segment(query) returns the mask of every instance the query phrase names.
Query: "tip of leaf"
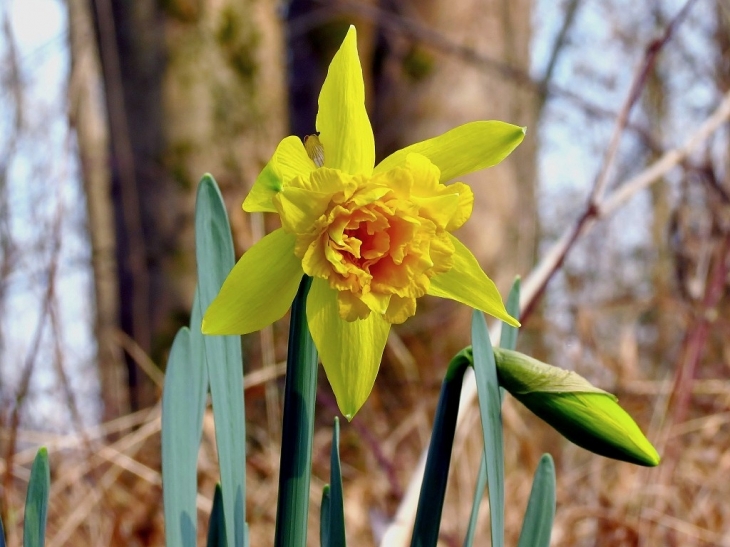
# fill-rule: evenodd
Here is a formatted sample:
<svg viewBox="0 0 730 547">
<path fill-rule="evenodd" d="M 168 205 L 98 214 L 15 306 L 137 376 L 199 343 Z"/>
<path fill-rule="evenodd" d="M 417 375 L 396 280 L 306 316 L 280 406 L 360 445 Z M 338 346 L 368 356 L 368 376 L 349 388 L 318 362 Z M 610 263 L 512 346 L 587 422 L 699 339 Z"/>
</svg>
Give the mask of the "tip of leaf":
<svg viewBox="0 0 730 547">
<path fill-rule="evenodd" d="M 344 414 L 344 417 L 348 420 L 346 421 L 351 422 L 354 417 L 355 413 L 347 413 L 349 414 Z"/>
<path fill-rule="evenodd" d="M 521 128 L 523 135 L 525 135 L 527 131 L 527 126 L 522 126 Z"/>
</svg>

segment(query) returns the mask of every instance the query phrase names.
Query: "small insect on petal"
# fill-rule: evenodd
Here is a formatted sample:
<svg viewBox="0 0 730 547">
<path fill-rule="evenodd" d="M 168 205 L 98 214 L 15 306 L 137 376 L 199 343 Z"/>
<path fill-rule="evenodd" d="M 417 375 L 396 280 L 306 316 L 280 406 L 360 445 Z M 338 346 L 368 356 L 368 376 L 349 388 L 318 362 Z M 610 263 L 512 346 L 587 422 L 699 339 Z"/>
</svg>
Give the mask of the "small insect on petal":
<svg viewBox="0 0 730 547">
<path fill-rule="evenodd" d="M 322 167 L 324 164 L 324 148 L 319 139 L 317 134 L 304 136 L 304 146 L 307 153 L 317 167 Z"/>
</svg>

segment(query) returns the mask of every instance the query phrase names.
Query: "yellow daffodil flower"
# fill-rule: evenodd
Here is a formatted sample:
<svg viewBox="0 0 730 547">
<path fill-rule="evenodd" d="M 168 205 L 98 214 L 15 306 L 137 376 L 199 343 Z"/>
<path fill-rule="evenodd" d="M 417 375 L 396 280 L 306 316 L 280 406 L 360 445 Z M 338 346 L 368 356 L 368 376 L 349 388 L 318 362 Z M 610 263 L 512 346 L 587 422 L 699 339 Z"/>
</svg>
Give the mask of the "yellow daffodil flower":
<svg viewBox="0 0 730 547">
<path fill-rule="evenodd" d="M 525 129 L 501 122 L 485 121 L 465 124 L 444 134 L 397 151 L 375 166 L 374 137 L 364 102 L 364 84 L 357 49 L 355 27 L 351 27 L 330 66 L 320 94 L 315 136 L 305 143 L 293 135 L 282 140 L 243 203 L 244 211 L 277 213 L 283 225 L 249 249 L 232 270 L 203 319 L 204 334 L 245 334 L 261 329 L 284 316 L 292 302 L 303 274 L 314 277 L 307 300 L 307 317 L 311 334 L 342 413 L 350 420 L 371 393 L 391 324 L 401 323 L 416 313 L 416 299 L 427 294 L 453 299 L 483 311 L 515 326 L 519 323 L 507 313 L 494 283 L 484 274 L 472 253 L 451 234 L 470 217 L 474 198 L 470 188 L 462 183 L 443 184 L 457 177 L 497 164 L 522 141 Z"/>
</svg>

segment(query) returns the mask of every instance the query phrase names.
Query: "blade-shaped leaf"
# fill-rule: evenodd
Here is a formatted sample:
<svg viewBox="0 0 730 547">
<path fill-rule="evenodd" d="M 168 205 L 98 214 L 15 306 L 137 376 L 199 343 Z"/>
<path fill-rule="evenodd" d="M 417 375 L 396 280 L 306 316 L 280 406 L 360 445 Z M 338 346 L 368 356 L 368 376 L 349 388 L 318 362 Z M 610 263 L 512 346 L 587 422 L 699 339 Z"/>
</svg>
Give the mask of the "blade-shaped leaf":
<svg viewBox="0 0 730 547">
<path fill-rule="evenodd" d="M 507 312 L 512 316 L 519 319 L 520 311 L 520 297 L 521 281 L 518 276 L 514 282 L 505 305 Z M 514 350 L 516 346 L 517 337 L 519 328 L 503 323 L 501 328 L 500 343 L 499 347 Z"/>
<path fill-rule="evenodd" d="M 478 512 L 487 482 L 486 467 L 487 463 L 485 453 L 483 453 L 477 480 L 470 519 L 464 543 L 464 547 L 471 547 L 473 544 L 478 516 Z M 518 276 L 514 282 L 506 302 L 506 310 L 512 317 L 519 318 L 520 285 L 522 285 Z M 500 347 L 511 349 L 515 349 L 519 328 L 503 323 L 502 324 L 500 342 Z M 501 400 L 503 400 L 505 391 L 500 385 L 499 391 Z"/>
<path fill-rule="evenodd" d="M 470 518 L 464 542 L 464 547 L 472 547 L 476 531 L 476 526 L 478 519 L 478 513 L 487 483 L 487 479 L 486 464 L 487 466 L 486 456 L 483 449 L 473 502 Z"/>
<path fill-rule="evenodd" d="M 344 507 L 339 447 L 340 429 L 339 420 L 336 416 L 334 422 L 332 445 L 331 449 L 330 476 L 330 496 L 329 525 L 328 530 L 329 540 L 329 544 L 344 547 L 346 544 L 344 514 Z"/>
<path fill-rule="evenodd" d="M 536 470 L 519 540 L 518 547 L 549 547 L 555 511 L 556 503 L 556 483 L 554 463 L 552 457 L 548 454 L 543 454 Z"/>
<path fill-rule="evenodd" d="M 45 535 L 47 519 L 48 500 L 50 485 L 50 474 L 47 451 L 46 447 L 41 447 L 38 451 L 33 463 L 26 497 L 24 523 L 23 547 L 42 547 L 45 542 Z"/>
<path fill-rule="evenodd" d="M 323 487 L 320 515 L 320 543 L 321 547 L 330 547 L 330 535 L 329 531 L 330 527 L 330 505 L 331 501 L 330 494 L 330 487 L 328 484 Z"/>
<path fill-rule="evenodd" d="M 306 304 L 307 296 L 312 279 L 304 275 L 292 307 L 287 360 L 287 367 L 284 402 L 281 455 L 275 541 L 275 546 L 302 547 L 306 545 L 315 403 L 316 393 L 318 356 L 306 321 Z"/>
<path fill-rule="evenodd" d="M 492 547 L 500 547 L 504 546 L 504 462 L 501 411 L 501 400 L 494 356 L 484 315 L 475 309 L 472 320 L 472 341 L 474 365 L 484 441 L 484 451 L 487 456 L 486 463 L 490 506 Z"/>
<path fill-rule="evenodd" d="M 227 547 L 225 522 L 223 510 L 223 502 L 221 485 L 217 483 L 215 490 L 213 504 L 209 520 L 206 547 Z"/>
<path fill-rule="evenodd" d="M 197 359 L 191 349 L 191 331 L 186 327 L 179 330 L 173 343 L 167 365 L 162 402 L 162 424 L 161 433 L 163 500 L 164 505 L 166 546 L 171 547 L 195 547 L 197 542 L 197 459 L 202 431 L 202 424 L 208 385 L 207 372 L 204 361 Z"/>
<path fill-rule="evenodd" d="M 242 356 L 239 336 L 203 336 L 214 417 L 222 489 L 223 509 L 226 526 L 228 547 L 243 547 L 245 539 L 245 429 Z M 234 264 L 234 252 L 230 228 L 224 203 L 216 183 L 210 175 L 205 175 L 199 185 L 197 196 L 195 225 L 196 237 L 196 255 L 198 267 L 198 297 L 200 310 L 204 311 L 217 294 L 224 280 Z"/>
<path fill-rule="evenodd" d="M 467 349 L 460 352 L 451 360 L 444 379 L 436 412 L 431 440 L 429 446 L 411 543 L 411 547 L 431 547 L 437 544 L 444 498 L 448 475 L 455 431 L 464 372 L 471 363 Z"/>
</svg>

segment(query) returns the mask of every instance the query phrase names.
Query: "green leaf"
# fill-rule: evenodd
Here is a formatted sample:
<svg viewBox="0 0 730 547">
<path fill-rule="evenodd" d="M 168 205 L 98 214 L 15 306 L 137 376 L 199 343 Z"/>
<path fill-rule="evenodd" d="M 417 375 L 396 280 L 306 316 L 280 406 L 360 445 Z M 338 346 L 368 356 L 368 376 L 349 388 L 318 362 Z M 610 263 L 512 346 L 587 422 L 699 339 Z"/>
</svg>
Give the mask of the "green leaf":
<svg viewBox="0 0 730 547">
<path fill-rule="evenodd" d="M 178 331 L 173 343 L 167 365 L 162 402 L 162 426 L 161 434 L 163 499 L 164 505 L 166 546 L 171 547 L 195 547 L 197 542 L 197 459 L 202 431 L 202 425 L 208 386 L 207 371 L 203 360 L 197 358 L 191 347 L 191 331 L 185 327 Z"/>
<path fill-rule="evenodd" d="M 340 429 L 339 420 L 336 416 L 334 421 L 330 468 L 330 502 L 328 534 L 329 538 L 329 545 L 346 546 L 343 493 L 339 449 Z"/>
<path fill-rule="evenodd" d="M 426 547 L 437 546 L 443 503 L 447 482 L 464 372 L 471 363 L 468 349 L 460 352 L 451 360 L 443 382 L 434 420 L 434 426 L 428 452 L 414 526 L 411 547 Z"/>
<path fill-rule="evenodd" d="M 209 521 L 206 547 L 224 547 L 227 545 L 225 521 L 223 510 L 223 499 L 221 486 L 219 482 L 216 486 L 212 509 L 209 519 Z"/>
<path fill-rule="evenodd" d="M 243 547 L 245 540 L 245 429 L 242 356 L 239 336 L 204 336 L 204 344 L 215 424 L 216 438 L 222 487 L 223 511 L 226 524 L 228 547 Z M 198 187 L 195 224 L 196 238 L 196 255 L 198 267 L 198 303 L 200 310 L 205 310 L 216 296 L 234 263 L 234 252 L 230 228 L 224 202 L 216 183 L 210 175 L 204 175 Z"/>
<path fill-rule="evenodd" d="M 282 441 L 275 539 L 276 547 L 302 547 L 306 546 L 314 419 L 317 378 L 317 353 L 306 320 L 306 299 L 312 280 L 304 275 L 292 307 L 289 336 L 282 433 Z"/>
<path fill-rule="evenodd" d="M 482 449 L 482 456 L 480 464 L 472 507 L 470 515 L 470 518 L 464 542 L 464 547 L 472 547 L 476 531 L 476 526 L 478 519 L 479 508 L 487 485 L 487 473 L 486 469 L 487 463 L 486 455 Z"/>
<path fill-rule="evenodd" d="M 50 474 L 47 451 L 46 447 L 41 447 L 38 451 L 33 463 L 27 493 L 25 506 L 23 547 L 42 547 L 45 542 L 45 537 L 50 481 Z"/>
<path fill-rule="evenodd" d="M 487 481 L 486 468 L 487 462 L 485 453 L 483 453 L 476 485 L 471 514 L 464 545 L 466 547 L 471 547 L 474 539 L 479 509 L 486 485 Z M 519 275 L 514 282 L 506 302 L 506 309 L 508 314 L 519 319 L 520 281 Z M 515 349 L 519 328 L 503 322 L 501 331 L 500 344 L 501 348 Z M 500 386 L 499 390 L 501 402 L 504 397 L 504 388 Z"/>
<path fill-rule="evenodd" d="M 330 508 L 331 503 L 330 492 L 330 487 L 328 484 L 323 487 L 320 515 L 320 541 L 321 547 L 330 547 Z"/>
<path fill-rule="evenodd" d="M 475 309 L 472 319 L 472 340 L 474 365 L 484 441 L 484 450 L 487 457 L 487 473 L 491 519 L 491 538 L 493 547 L 502 547 L 504 543 L 504 462 L 501 413 L 501 400 L 494 356 L 484 315 Z"/>
<path fill-rule="evenodd" d="M 519 320 L 520 310 L 520 295 L 521 281 L 518 276 L 514 282 L 506 302 L 506 309 L 509 315 Z M 514 350 L 516 346 L 517 336 L 519 328 L 503 322 L 501 330 L 500 342 L 499 347 Z"/>
<path fill-rule="evenodd" d="M 518 547 L 549 547 L 556 505 L 556 483 L 554 463 L 552 457 L 548 454 L 543 454 L 536 470 L 519 540 Z"/>
</svg>

